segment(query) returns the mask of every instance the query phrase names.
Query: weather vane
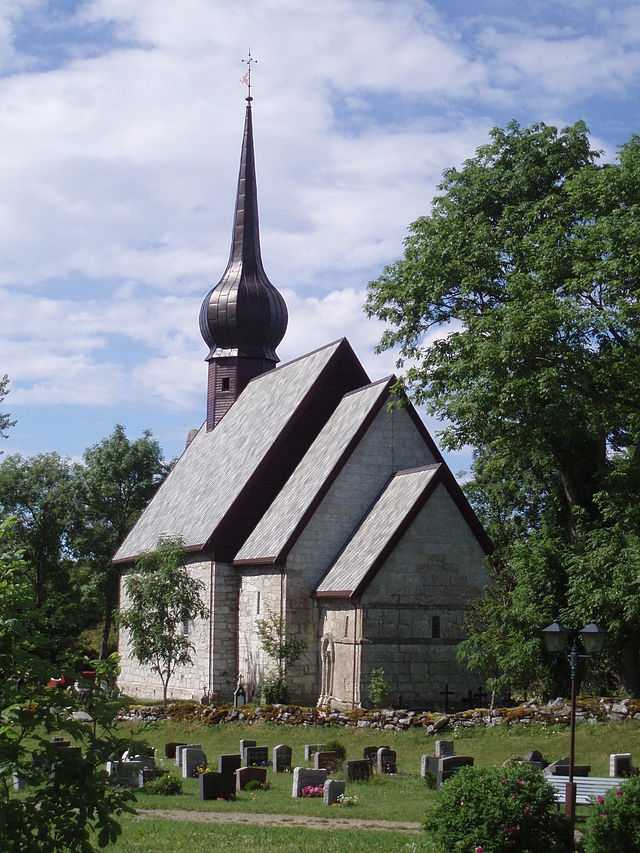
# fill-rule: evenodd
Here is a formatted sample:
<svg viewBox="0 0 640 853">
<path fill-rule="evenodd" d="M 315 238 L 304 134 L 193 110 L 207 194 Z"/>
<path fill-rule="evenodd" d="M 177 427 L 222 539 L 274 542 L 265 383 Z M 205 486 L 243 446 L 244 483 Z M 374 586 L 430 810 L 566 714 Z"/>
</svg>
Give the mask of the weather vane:
<svg viewBox="0 0 640 853">
<path fill-rule="evenodd" d="M 241 79 L 241 82 L 248 86 L 248 94 L 247 101 L 251 102 L 251 62 L 255 63 L 258 61 L 256 59 L 252 58 L 251 53 L 249 48 L 248 54 L 248 58 L 241 61 L 246 64 L 248 69 Z"/>
</svg>

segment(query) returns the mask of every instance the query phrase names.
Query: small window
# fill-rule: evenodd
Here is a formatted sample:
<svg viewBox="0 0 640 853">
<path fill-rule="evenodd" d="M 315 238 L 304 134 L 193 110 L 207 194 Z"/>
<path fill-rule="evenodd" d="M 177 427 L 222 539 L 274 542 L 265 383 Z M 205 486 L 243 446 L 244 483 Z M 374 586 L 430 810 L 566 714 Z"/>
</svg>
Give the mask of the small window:
<svg viewBox="0 0 640 853">
<path fill-rule="evenodd" d="M 346 638 L 348 634 L 349 618 L 348 614 L 345 618 L 344 629 L 344 637 Z"/>
<path fill-rule="evenodd" d="M 183 621 L 182 626 L 182 632 L 184 636 L 189 636 L 190 630 L 190 625 L 189 621 Z"/>
<path fill-rule="evenodd" d="M 257 593 L 256 613 L 259 615 L 260 614 L 261 600 L 261 594 L 259 590 Z"/>
<path fill-rule="evenodd" d="M 441 637 L 441 631 L 440 616 L 436 615 L 432 617 L 431 624 L 432 638 L 437 639 Z"/>
<path fill-rule="evenodd" d="M 229 377 L 224 377 L 222 380 L 222 391 L 228 391 L 230 387 L 230 381 Z"/>
</svg>

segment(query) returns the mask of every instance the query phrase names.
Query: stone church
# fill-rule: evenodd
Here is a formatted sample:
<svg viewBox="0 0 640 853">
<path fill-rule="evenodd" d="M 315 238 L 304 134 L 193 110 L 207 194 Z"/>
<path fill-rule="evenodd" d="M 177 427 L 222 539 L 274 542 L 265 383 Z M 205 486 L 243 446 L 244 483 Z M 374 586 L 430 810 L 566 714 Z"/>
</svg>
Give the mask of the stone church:
<svg viewBox="0 0 640 853">
<path fill-rule="evenodd" d="M 155 548 L 160 535 L 181 536 L 188 552 L 188 570 L 202 581 L 211 618 L 183 626 L 195 646 L 194 665 L 176 672 L 168 688 L 172 698 L 230 700 L 240 675 L 251 698 L 262 675 L 275 665 L 261 649 L 255 622 L 272 614 L 284 617 L 288 630 L 308 641 L 306 650 L 286 674 L 297 702 L 350 708 L 368 704 L 368 687 L 373 669 L 383 668 L 391 702 L 406 707 L 439 707 L 445 687 L 454 702 L 478 686 L 478 679 L 455 661 L 466 606 L 488 582 L 483 563 L 492 545 L 412 404 L 394 405 L 394 376 L 372 382 L 346 339 L 337 340 L 279 367 L 276 349 L 287 328 L 287 305 L 264 271 L 260 250 L 251 102 L 248 97 L 230 259 L 220 282 L 205 296 L 200 315 L 200 330 L 209 350 L 206 420 L 113 558 L 125 577 L 143 553 Z M 131 656 L 125 631 L 119 637 L 122 666 L 119 687 L 130 696 L 161 698 L 161 681 Z M 122 582 L 121 602 L 126 605 L 126 590 Z"/>
</svg>

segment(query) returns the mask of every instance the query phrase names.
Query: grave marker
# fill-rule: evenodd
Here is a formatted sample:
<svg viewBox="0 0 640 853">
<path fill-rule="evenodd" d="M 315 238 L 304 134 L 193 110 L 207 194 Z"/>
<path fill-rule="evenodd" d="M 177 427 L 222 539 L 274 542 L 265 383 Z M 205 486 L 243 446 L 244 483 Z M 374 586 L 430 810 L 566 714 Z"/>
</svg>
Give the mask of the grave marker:
<svg viewBox="0 0 640 853">
<path fill-rule="evenodd" d="M 235 795 L 235 777 L 231 775 L 212 772 L 206 772 L 199 775 L 199 782 L 200 800 L 232 799 Z"/>
<path fill-rule="evenodd" d="M 236 792 L 242 791 L 248 782 L 252 781 L 256 781 L 263 785 L 266 783 L 267 771 L 266 767 L 247 766 L 239 768 L 234 773 L 235 778 Z"/>
<path fill-rule="evenodd" d="M 305 761 L 311 761 L 315 753 L 319 751 L 324 750 L 325 744 L 306 744 L 304 748 L 304 753 Z"/>
<path fill-rule="evenodd" d="M 225 755 L 220 755 L 218 761 L 218 772 L 227 775 L 231 775 L 242 766 L 242 756 L 239 754 L 227 754 Z"/>
<path fill-rule="evenodd" d="M 313 755 L 314 763 L 314 769 L 326 769 L 328 773 L 332 773 L 339 767 L 340 761 L 338 753 L 331 751 L 318 751 Z"/>
<path fill-rule="evenodd" d="M 277 773 L 288 771 L 291 769 L 292 753 L 292 748 L 284 744 L 280 744 L 272 748 L 272 762 L 273 770 Z"/>
<path fill-rule="evenodd" d="M 203 750 L 199 748 L 186 747 L 181 751 L 182 769 L 182 778 L 194 778 L 196 767 L 201 766 L 207 767 L 207 757 Z"/>
<path fill-rule="evenodd" d="M 632 770 L 632 753 L 626 753 L 622 754 L 610 754 L 609 773 L 609 777 L 627 777 L 631 776 Z"/>
<path fill-rule="evenodd" d="M 325 806 L 330 806 L 338 802 L 338 799 L 343 797 L 345 792 L 345 782 L 337 780 L 328 780 L 324 782 L 323 795 L 323 802 Z"/>
<path fill-rule="evenodd" d="M 356 760 L 347 760 L 343 762 L 343 768 L 346 781 L 362 781 L 371 778 L 373 774 L 373 765 L 371 759 L 365 758 Z"/>
<path fill-rule="evenodd" d="M 377 769 L 379 773 L 390 774 L 396 773 L 396 751 L 383 747 L 378 750 L 377 757 Z"/>
<path fill-rule="evenodd" d="M 292 797 L 294 798 L 302 796 L 302 789 L 307 786 L 316 786 L 323 785 L 327 779 L 327 773 L 326 769 L 311 769 L 300 767 L 296 767 L 293 772 Z"/>
<path fill-rule="evenodd" d="M 245 749 L 245 762 L 246 766 L 266 766 L 268 763 L 268 747 L 248 746 Z"/>
<path fill-rule="evenodd" d="M 240 741 L 240 753 L 242 757 L 243 762 L 246 762 L 245 748 L 249 747 L 253 747 L 257 745 L 256 740 L 242 739 Z"/>
<path fill-rule="evenodd" d="M 449 740 L 436 740 L 435 745 L 435 755 L 439 757 L 448 757 L 454 755 L 454 742 Z"/>
</svg>

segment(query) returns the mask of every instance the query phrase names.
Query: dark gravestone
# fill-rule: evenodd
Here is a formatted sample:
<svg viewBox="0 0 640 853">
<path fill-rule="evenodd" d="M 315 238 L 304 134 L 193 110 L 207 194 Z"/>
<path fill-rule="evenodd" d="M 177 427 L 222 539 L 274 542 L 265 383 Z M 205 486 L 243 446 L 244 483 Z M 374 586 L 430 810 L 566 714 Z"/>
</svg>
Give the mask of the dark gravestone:
<svg viewBox="0 0 640 853">
<path fill-rule="evenodd" d="M 283 744 L 279 744 L 272 749 L 272 762 L 273 770 L 277 773 L 288 771 L 291 769 L 292 753 L 291 747 Z"/>
<path fill-rule="evenodd" d="M 396 752 L 387 748 L 383 747 L 378 750 L 377 757 L 377 769 L 379 773 L 388 774 L 396 774 Z"/>
<path fill-rule="evenodd" d="M 538 750 L 533 750 L 526 753 L 523 757 L 523 762 L 536 769 L 543 770 L 547 765 L 547 764 L 542 755 Z"/>
<path fill-rule="evenodd" d="M 245 751 L 247 747 L 253 747 L 257 745 L 256 740 L 242 739 L 240 741 L 240 753 L 242 757 L 242 761 L 246 763 L 246 758 Z"/>
<path fill-rule="evenodd" d="M 474 762 L 473 757 L 461 756 L 454 755 L 449 757 L 437 758 L 438 768 L 436 775 L 436 786 L 438 790 L 443 783 L 458 771 L 462 766 L 473 766 Z"/>
<path fill-rule="evenodd" d="M 569 776 L 569 757 L 564 757 L 550 764 L 545 769 L 546 775 L 563 776 Z M 587 777 L 591 768 L 589 765 L 574 765 L 573 774 L 574 776 Z"/>
<path fill-rule="evenodd" d="M 232 799 L 235 795 L 236 785 L 234 775 L 211 772 L 206 772 L 199 775 L 199 780 L 200 800 Z"/>
<path fill-rule="evenodd" d="M 176 747 L 179 745 L 186 745 L 184 744 L 179 744 L 175 742 L 169 742 L 165 744 L 165 757 L 171 759 L 175 760 L 176 754 Z"/>
<path fill-rule="evenodd" d="M 633 768 L 632 761 L 632 753 L 623 753 L 619 754 L 610 754 L 609 776 L 618 778 L 631 776 Z"/>
<path fill-rule="evenodd" d="M 373 774 L 373 767 L 372 762 L 367 758 L 356 760 L 347 760 L 343 762 L 344 777 L 346 781 L 362 781 L 371 778 Z"/>
<path fill-rule="evenodd" d="M 227 754 L 225 755 L 220 755 L 218 761 L 218 772 L 227 775 L 233 775 L 234 772 L 242 766 L 242 758 L 240 754 Z"/>
<path fill-rule="evenodd" d="M 436 740 L 435 745 L 435 755 L 438 757 L 448 757 L 454 755 L 454 742 L 449 740 Z"/>
<path fill-rule="evenodd" d="M 311 761 L 315 753 L 319 751 L 324 750 L 325 744 L 306 744 L 304 748 L 304 756 L 306 761 Z"/>
<path fill-rule="evenodd" d="M 246 766 L 267 766 L 269 760 L 268 757 L 268 747 L 249 746 L 245 748 L 245 762 Z"/>
<path fill-rule="evenodd" d="M 267 771 L 266 767 L 247 766 L 237 769 L 234 774 L 235 778 L 235 788 L 237 792 L 244 790 L 247 783 L 251 781 L 256 781 L 262 785 L 266 784 Z"/>
<path fill-rule="evenodd" d="M 314 769 L 326 769 L 328 773 L 332 773 L 340 766 L 340 759 L 337 752 L 330 751 L 318 751 L 313 755 L 314 763 Z"/>
<path fill-rule="evenodd" d="M 344 796 L 345 790 L 345 782 L 336 780 L 328 780 L 324 783 L 323 794 L 323 801 L 324 805 L 329 806 L 335 804 Z"/>
<path fill-rule="evenodd" d="M 323 786 L 327 779 L 327 773 L 326 769 L 311 769 L 300 767 L 295 767 L 293 774 L 292 797 L 302 797 L 302 791 L 305 786 Z"/>
<path fill-rule="evenodd" d="M 370 761 L 375 768 L 377 765 L 377 753 L 380 748 L 389 749 L 391 748 L 387 745 L 380 746 L 373 746 L 365 747 L 363 751 L 363 756 Z"/>
</svg>

